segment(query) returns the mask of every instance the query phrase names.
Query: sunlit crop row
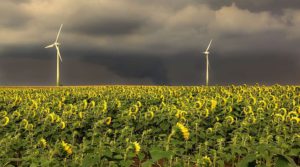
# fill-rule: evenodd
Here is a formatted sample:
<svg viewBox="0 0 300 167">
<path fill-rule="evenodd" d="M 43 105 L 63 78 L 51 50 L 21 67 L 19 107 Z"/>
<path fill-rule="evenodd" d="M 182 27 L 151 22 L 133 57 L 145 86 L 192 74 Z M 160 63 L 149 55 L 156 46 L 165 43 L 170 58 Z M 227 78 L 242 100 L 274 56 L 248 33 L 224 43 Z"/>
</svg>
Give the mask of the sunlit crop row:
<svg viewBox="0 0 300 167">
<path fill-rule="evenodd" d="M 280 163 L 294 165 L 300 165 L 300 87 L 275 85 L 271 87 L 261 86 L 191 87 L 120 86 L 46 88 L 37 89 L 30 88 L 26 89 L 0 88 L 0 166 L 133 166 L 246 166 L 251 163 L 260 166 L 274 166 Z"/>
</svg>

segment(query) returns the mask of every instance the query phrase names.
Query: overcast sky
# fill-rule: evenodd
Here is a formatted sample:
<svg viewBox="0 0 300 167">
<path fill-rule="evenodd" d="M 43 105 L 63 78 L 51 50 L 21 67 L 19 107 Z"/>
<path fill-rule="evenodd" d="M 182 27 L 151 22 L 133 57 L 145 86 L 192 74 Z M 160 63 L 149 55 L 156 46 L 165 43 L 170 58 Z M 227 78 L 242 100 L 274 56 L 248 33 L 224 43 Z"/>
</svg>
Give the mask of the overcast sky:
<svg viewBox="0 0 300 167">
<path fill-rule="evenodd" d="M 202 53 L 212 38 L 210 61 L 210 82 L 214 85 L 243 84 L 300 84 L 300 0 L 238 0 L 234 1 L 226 0 L 1 0 L 0 7 L 0 85 L 55 85 L 56 75 L 56 52 L 54 48 L 44 49 L 45 46 L 54 42 L 60 23 L 64 24 L 60 38 L 61 50 L 63 61 L 61 65 L 61 82 L 65 85 L 117 84 L 174 85 L 201 85 L 205 83 L 205 58 Z"/>
</svg>

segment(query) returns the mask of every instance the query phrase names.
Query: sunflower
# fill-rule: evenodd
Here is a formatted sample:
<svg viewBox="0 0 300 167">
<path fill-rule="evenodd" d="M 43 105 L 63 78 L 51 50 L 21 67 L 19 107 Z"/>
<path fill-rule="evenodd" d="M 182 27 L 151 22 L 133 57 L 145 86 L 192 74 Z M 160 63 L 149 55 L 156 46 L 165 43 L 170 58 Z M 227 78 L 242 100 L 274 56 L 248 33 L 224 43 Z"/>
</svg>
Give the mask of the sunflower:
<svg viewBox="0 0 300 167">
<path fill-rule="evenodd" d="M 29 122 L 25 119 L 24 118 L 21 122 L 21 126 L 24 126 L 25 129 L 27 129 L 28 123 Z"/>
<path fill-rule="evenodd" d="M 61 121 L 60 124 L 61 129 L 64 129 L 66 126 L 65 122 Z"/>
<path fill-rule="evenodd" d="M 234 123 L 234 118 L 231 116 L 227 116 L 225 119 L 230 125 Z"/>
<path fill-rule="evenodd" d="M 65 143 L 63 140 L 61 144 L 64 150 L 65 151 L 66 151 L 68 155 L 71 155 L 72 153 L 72 149 L 70 144 L 66 143 Z"/>
<path fill-rule="evenodd" d="M 111 117 L 107 117 L 105 120 L 106 125 L 110 125 L 111 123 Z"/>
<path fill-rule="evenodd" d="M 152 120 L 154 116 L 154 112 L 152 111 L 145 113 L 145 119 L 150 120 Z"/>
<path fill-rule="evenodd" d="M 78 114 L 80 119 L 84 118 L 83 117 L 84 112 L 83 114 L 83 112 L 79 112 L 79 114 Z"/>
<path fill-rule="evenodd" d="M 7 117 L 5 117 L 1 120 L 1 124 L 0 124 L 2 127 L 6 126 L 9 122 L 9 117 L 5 116 Z"/>
<path fill-rule="evenodd" d="M 47 141 L 43 138 L 42 137 L 39 141 L 39 145 L 40 144 L 42 148 L 46 148 L 47 144 Z"/>
<path fill-rule="evenodd" d="M 211 110 L 214 110 L 215 109 L 217 105 L 217 101 L 215 100 L 211 100 Z"/>
<path fill-rule="evenodd" d="M 300 119 L 296 117 L 291 117 L 290 120 L 290 122 L 295 124 L 300 122 Z"/>
<path fill-rule="evenodd" d="M 280 120 L 278 119 L 279 117 L 282 122 L 286 121 L 285 120 L 285 116 L 280 114 L 275 114 L 275 118 L 278 118 L 275 120 Z"/>
<path fill-rule="evenodd" d="M 210 157 L 206 156 L 203 157 L 203 162 L 204 164 L 208 164 L 209 166 L 212 165 L 212 161 L 211 161 Z"/>
<path fill-rule="evenodd" d="M 134 147 L 136 155 L 137 154 L 139 153 L 141 148 L 139 143 L 135 141 L 136 142 L 133 142 Z"/>
<path fill-rule="evenodd" d="M 176 125 L 180 130 L 185 140 L 188 140 L 190 135 L 188 128 L 186 128 L 183 124 L 179 123 L 176 124 Z"/>
</svg>

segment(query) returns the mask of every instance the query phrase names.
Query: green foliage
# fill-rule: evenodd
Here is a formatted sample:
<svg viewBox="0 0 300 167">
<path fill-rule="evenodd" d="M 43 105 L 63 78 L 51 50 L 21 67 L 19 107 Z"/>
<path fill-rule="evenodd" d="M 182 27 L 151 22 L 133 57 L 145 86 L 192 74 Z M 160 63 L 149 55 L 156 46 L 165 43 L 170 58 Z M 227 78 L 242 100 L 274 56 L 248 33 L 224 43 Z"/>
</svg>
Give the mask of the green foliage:
<svg viewBox="0 0 300 167">
<path fill-rule="evenodd" d="M 165 87 L 143 86 L 120 86 L 48 88 L 24 89 L 4 88 L 0 89 L 0 166 L 50 166 L 85 166 L 89 167 L 106 166 L 110 167 L 121 166 L 209 166 L 238 166 L 242 167 L 251 166 L 298 166 L 300 161 L 300 88 L 295 86 L 249 86 L 206 87 Z"/>
</svg>

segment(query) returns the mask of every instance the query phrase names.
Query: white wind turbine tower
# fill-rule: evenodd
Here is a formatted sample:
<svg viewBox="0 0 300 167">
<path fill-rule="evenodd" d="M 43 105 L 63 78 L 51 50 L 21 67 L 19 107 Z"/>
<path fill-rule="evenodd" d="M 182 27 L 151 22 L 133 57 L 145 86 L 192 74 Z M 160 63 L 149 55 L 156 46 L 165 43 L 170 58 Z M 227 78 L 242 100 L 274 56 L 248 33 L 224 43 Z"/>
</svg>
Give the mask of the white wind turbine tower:
<svg viewBox="0 0 300 167">
<path fill-rule="evenodd" d="M 55 47 L 57 52 L 57 78 L 56 85 L 59 86 L 60 86 L 59 77 L 60 70 L 59 65 L 60 65 L 59 62 L 60 64 L 59 59 L 62 63 L 62 60 L 59 48 L 60 44 L 58 41 L 59 36 L 62 28 L 63 24 L 61 24 L 60 28 L 55 41 L 54 43 L 45 47 L 46 48 L 50 48 Z"/>
<path fill-rule="evenodd" d="M 210 42 L 207 48 L 203 53 L 205 54 L 206 58 L 206 84 L 208 87 L 209 77 L 209 70 L 208 72 L 209 68 L 209 58 L 208 60 L 209 51 L 210 45 L 211 47 L 212 40 L 210 40 Z"/>
</svg>

